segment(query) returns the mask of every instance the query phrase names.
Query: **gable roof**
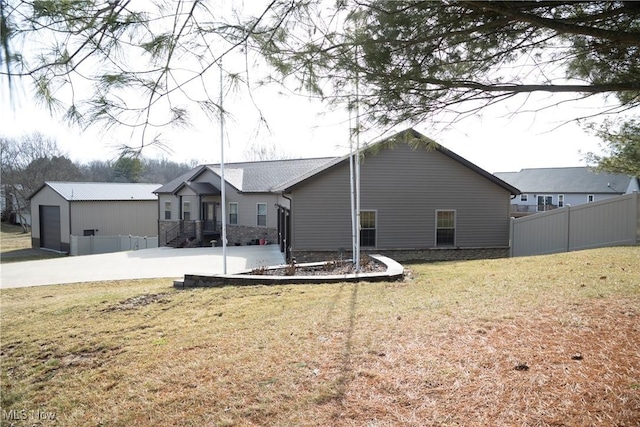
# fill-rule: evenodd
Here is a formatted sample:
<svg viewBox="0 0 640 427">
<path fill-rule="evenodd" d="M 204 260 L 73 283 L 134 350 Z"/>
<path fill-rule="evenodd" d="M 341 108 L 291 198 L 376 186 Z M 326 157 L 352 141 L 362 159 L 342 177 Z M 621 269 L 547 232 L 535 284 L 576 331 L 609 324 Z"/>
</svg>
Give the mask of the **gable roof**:
<svg viewBox="0 0 640 427">
<path fill-rule="evenodd" d="M 42 185 L 28 198 L 30 199 L 47 186 L 68 201 L 127 201 L 134 200 L 138 201 L 151 200 L 155 201 L 158 197 L 153 193 L 159 184 L 139 183 L 112 183 L 90 182 L 67 182 L 47 181 Z"/>
<path fill-rule="evenodd" d="M 406 143 L 413 147 L 424 147 L 424 149 L 430 149 L 435 150 L 468 168 L 510 192 L 513 195 L 521 194 L 519 189 L 467 160 L 457 154 L 411 128 L 410 128 L 383 140 L 365 147 L 361 149 L 362 156 L 375 155 L 379 152 L 386 149 L 392 149 L 397 143 Z M 349 154 L 322 165 L 306 174 L 294 179 L 290 180 L 278 189 L 286 193 L 309 179 L 311 179 L 320 174 L 349 160 L 350 156 Z"/>
<path fill-rule="evenodd" d="M 515 186 L 525 193 L 605 193 L 624 194 L 628 189 L 632 178 L 623 174 L 600 173 L 589 167 L 562 167 L 558 168 L 537 168 L 523 169 L 518 172 L 499 172 L 494 175 Z"/>
<path fill-rule="evenodd" d="M 187 181 L 179 185 L 175 192 L 177 192 L 183 188 L 186 187 L 193 191 L 197 195 L 220 195 L 221 193 L 220 189 L 212 183 L 206 182 L 191 182 Z"/>
<path fill-rule="evenodd" d="M 280 160 L 230 163 L 225 163 L 225 180 L 240 192 L 251 193 L 260 193 L 285 192 L 289 191 L 294 187 L 338 165 L 348 161 L 350 154 L 341 157 Z M 398 143 L 404 142 L 414 146 L 423 146 L 429 149 L 434 149 L 456 161 L 515 195 L 520 194 L 518 188 L 479 167 L 423 135 L 413 129 L 408 129 L 384 140 L 367 146 L 361 149 L 362 155 L 375 155 L 378 151 L 389 148 Z M 197 178 L 203 173 L 208 170 L 220 177 L 221 167 L 218 163 L 199 166 L 156 189 L 155 193 L 174 194 L 185 186 L 192 186 Z"/>
<path fill-rule="evenodd" d="M 333 160 L 333 158 L 310 158 L 308 159 L 297 159 L 249 162 L 225 163 L 225 180 L 239 191 L 249 193 L 272 192 L 283 184 L 295 177 L 306 174 L 309 170 L 313 170 L 324 164 Z M 184 174 L 155 190 L 156 193 L 174 193 L 184 186 L 196 184 L 195 180 L 204 172 L 208 170 L 220 177 L 221 167 L 218 163 L 208 165 L 202 165 Z"/>
<path fill-rule="evenodd" d="M 308 159 L 286 160 L 272 161 L 250 162 L 225 165 L 225 178 L 228 169 L 231 171 L 238 170 L 242 170 L 242 184 L 241 191 L 250 192 L 274 191 L 282 185 L 295 177 L 298 177 L 316 169 L 321 166 L 331 162 L 335 158 L 310 158 Z M 211 168 L 219 175 L 219 164 Z"/>
</svg>

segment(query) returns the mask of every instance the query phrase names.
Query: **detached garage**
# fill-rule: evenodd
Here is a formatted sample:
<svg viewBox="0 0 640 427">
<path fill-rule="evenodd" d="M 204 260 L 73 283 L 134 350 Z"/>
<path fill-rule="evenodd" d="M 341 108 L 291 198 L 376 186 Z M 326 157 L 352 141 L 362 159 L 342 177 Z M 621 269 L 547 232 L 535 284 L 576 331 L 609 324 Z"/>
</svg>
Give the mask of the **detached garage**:
<svg viewBox="0 0 640 427">
<path fill-rule="evenodd" d="M 120 235 L 157 236 L 158 212 L 157 196 L 152 192 L 161 186 L 156 184 L 107 183 L 68 182 L 46 182 L 30 196 L 32 223 L 32 247 L 69 253 L 71 236 L 116 236 Z"/>
</svg>

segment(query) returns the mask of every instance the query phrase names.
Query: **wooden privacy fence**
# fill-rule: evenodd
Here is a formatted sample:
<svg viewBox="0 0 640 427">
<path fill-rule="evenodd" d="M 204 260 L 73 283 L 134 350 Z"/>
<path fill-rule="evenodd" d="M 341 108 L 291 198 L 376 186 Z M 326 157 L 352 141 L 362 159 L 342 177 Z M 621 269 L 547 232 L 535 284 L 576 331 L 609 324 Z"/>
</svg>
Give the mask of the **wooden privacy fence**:
<svg viewBox="0 0 640 427">
<path fill-rule="evenodd" d="M 70 255 L 74 256 L 79 255 L 83 255 L 98 254 L 134 250 L 152 248 L 158 248 L 158 237 L 120 236 L 77 236 L 71 235 L 70 250 Z"/>
<path fill-rule="evenodd" d="M 510 235 L 511 245 L 511 256 L 523 256 L 564 252 L 600 247 L 640 244 L 640 200 L 638 192 L 573 207 L 568 206 L 558 209 L 521 218 L 512 218 Z"/>
</svg>

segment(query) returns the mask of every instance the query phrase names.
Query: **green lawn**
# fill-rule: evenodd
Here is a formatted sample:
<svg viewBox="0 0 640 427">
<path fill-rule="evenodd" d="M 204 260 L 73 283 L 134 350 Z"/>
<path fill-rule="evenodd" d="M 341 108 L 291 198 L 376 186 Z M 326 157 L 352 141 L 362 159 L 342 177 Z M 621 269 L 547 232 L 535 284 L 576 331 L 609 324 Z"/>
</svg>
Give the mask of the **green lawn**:
<svg viewBox="0 0 640 427">
<path fill-rule="evenodd" d="M 216 426 L 593 426 L 633 426 L 640 420 L 640 247 L 624 247 L 547 256 L 477 261 L 412 264 L 403 282 L 317 285 L 259 286 L 175 290 L 169 280 L 121 281 L 2 290 L 0 358 L 3 426 L 9 416 L 25 413 L 27 420 L 12 420 L 17 425 L 32 425 L 37 414 L 55 415 L 55 421 L 43 421 L 42 426 L 148 426 L 171 425 Z"/>
</svg>

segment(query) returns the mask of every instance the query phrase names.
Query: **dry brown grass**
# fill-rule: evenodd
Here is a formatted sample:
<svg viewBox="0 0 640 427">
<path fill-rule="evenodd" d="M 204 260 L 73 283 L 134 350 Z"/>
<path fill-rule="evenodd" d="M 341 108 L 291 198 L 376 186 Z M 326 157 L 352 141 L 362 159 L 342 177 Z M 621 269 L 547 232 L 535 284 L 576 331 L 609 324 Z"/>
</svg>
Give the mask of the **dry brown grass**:
<svg viewBox="0 0 640 427">
<path fill-rule="evenodd" d="M 17 225 L 9 224 L 5 222 L 0 222 L 0 252 L 7 252 L 15 250 L 26 249 L 31 248 L 31 233 L 25 233 L 21 227 Z"/>
<path fill-rule="evenodd" d="M 636 426 L 640 418 L 640 247 L 604 249 L 541 257 L 412 265 L 409 279 L 395 283 L 234 287 L 174 291 L 169 281 L 130 281 L 2 290 L 2 340 L 0 348 L 3 421 L 10 410 L 55 412 L 57 425 L 72 426 L 102 425 L 307 426 Z"/>
<path fill-rule="evenodd" d="M 0 263 L 26 261 L 59 257 L 63 255 L 57 253 L 38 249 L 32 249 L 31 237 L 31 233 L 25 233 L 22 228 L 18 225 L 9 224 L 5 222 L 0 222 Z"/>
</svg>

